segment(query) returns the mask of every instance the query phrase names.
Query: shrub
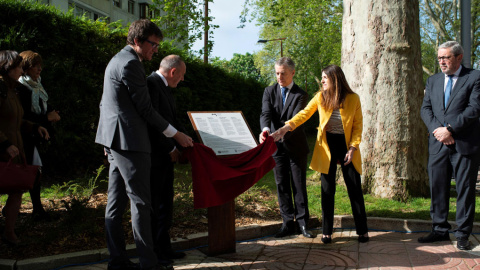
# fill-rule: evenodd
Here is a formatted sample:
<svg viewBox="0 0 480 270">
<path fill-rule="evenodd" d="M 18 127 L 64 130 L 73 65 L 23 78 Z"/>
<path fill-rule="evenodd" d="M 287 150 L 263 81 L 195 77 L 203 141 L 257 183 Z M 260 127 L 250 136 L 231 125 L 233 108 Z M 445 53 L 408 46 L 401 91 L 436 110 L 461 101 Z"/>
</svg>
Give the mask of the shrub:
<svg viewBox="0 0 480 270">
<path fill-rule="evenodd" d="M 50 6 L 46 6 L 29 1 L 0 0 L 0 32 L 0 50 L 10 49 L 20 52 L 24 50 L 32 50 L 41 54 L 44 61 L 44 69 L 42 73 L 42 83 L 49 94 L 49 103 L 60 112 L 62 119 L 55 126 L 56 134 L 54 142 L 44 147 L 42 156 L 47 174 L 68 175 L 72 177 L 84 174 L 85 170 L 98 167 L 102 164 L 103 152 L 100 146 L 94 143 L 99 114 L 99 105 L 102 93 L 104 71 L 111 58 L 126 45 L 126 34 L 128 30 L 116 22 L 108 24 L 104 22 L 74 17 L 72 12 L 65 14 Z M 174 90 L 180 120 L 188 130 L 192 130 L 186 111 L 229 110 L 242 110 L 255 135 L 259 133 L 259 116 L 264 85 L 253 80 L 230 74 L 217 67 L 204 64 L 197 58 L 172 46 L 170 42 L 163 42 L 153 60 L 144 64 L 147 75 L 157 69 L 161 59 L 168 54 L 179 54 L 186 60 L 187 70 L 184 83 Z"/>
</svg>

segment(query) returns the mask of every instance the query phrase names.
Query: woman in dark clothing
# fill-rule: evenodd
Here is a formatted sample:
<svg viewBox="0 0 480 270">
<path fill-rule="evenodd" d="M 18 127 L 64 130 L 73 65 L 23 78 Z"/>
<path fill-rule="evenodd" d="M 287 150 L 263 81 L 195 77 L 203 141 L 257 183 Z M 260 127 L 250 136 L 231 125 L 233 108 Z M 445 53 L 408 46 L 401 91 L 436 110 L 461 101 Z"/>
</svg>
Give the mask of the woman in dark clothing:
<svg viewBox="0 0 480 270">
<path fill-rule="evenodd" d="M 14 51 L 0 51 L 0 161 L 6 162 L 11 159 L 16 163 L 21 163 L 21 157 L 23 153 L 23 143 L 21 135 L 21 130 L 32 132 L 37 129 L 41 137 L 48 139 L 49 135 L 46 129 L 23 119 L 23 110 L 15 90 L 18 83 L 18 78 L 22 75 L 23 71 L 20 65 L 22 58 Z M 2 211 L 5 218 L 5 228 L 1 237 L 3 242 L 12 245 L 18 244 L 18 239 L 14 231 L 14 227 L 18 214 L 21 203 L 22 193 L 20 192 L 10 192 L 6 203 Z M 13 181 L 16 179 L 0 179 L 3 181 Z"/>
<path fill-rule="evenodd" d="M 47 128 L 49 133 L 51 137 L 53 133 L 52 123 L 59 121 L 60 119 L 59 113 L 48 106 L 48 95 L 41 83 L 42 59 L 40 55 L 32 51 L 25 51 L 19 54 L 22 58 L 21 66 L 25 73 L 19 79 L 20 84 L 17 89 L 24 112 L 24 119 L 37 123 Z M 29 164 L 41 166 L 43 165 L 38 151 L 39 145 L 44 139 L 34 134 L 28 134 L 22 133 L 25 154 Z M 36 220 L 49 218 L 48 214 L 44 211 L 40 198 L 40 186 L 41 170 L 35 182 L 34 188 L 30 192 L 33 208 L 33 216 Z"/>
</svg>

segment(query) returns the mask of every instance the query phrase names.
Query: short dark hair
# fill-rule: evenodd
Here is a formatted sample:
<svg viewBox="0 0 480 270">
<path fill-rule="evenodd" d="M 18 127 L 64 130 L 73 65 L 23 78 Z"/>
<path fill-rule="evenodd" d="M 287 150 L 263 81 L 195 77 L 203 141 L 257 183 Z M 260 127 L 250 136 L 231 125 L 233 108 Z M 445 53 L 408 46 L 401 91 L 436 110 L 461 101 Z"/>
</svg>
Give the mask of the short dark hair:
<svg viewBox="0 0 480 270">
<path fill-rule="evenodd" d="M 4 51 L 0 51 L 0 75 L 4 76 L 8 75 L 8 72 L 13 69 L 18 67 L 21 63 L 22 62 L 22 58 L 16 51 L 8 50 L 2 50 Z"/>
<path fill-rule="evenodd" d="M 22 62 L 22 58 L 16 51 L 8 50 L 2 50 L 4 51 L 0 51 L 0 74 L 5 82 L 9 87 L 14 86 L 17 82 L 8 76 L 8 72 L 20 66 L 21 62 Z"/>
<path fill-rule="evenodd" d="M 42 63 L 42 57 L 37 53 L 30 50 L 26 51 L 24 51 L 20 53 L 20 55 L 22 58 L 22 60 L 21 65 L 23 70 L 26 71 L 32 67 L 33 67 L 39 64 L 41 65 Z"/>
<path fill-rule="evenodd" d="M 287 57 L 280 57 L 275 63 L 276 66 L 287 66 L 291 71 L 295 70 L 295 64 L 293 60 L 291 58 Z"/>
<path fill-rule="evenodd" d="M 135 45 L 135 44 L 134 40 L 137 39 L 140 43 L 144 42 L 152 35 L 154 35 L 158 37 L 162 40 L 163 39 L 163 35 L 161 31 L 156 24 L 147 19 L 141 19 L 136 21 L 135 21 L 130 25 L 127 37 L 127 44 L 130 45 Z"/>
</svg>

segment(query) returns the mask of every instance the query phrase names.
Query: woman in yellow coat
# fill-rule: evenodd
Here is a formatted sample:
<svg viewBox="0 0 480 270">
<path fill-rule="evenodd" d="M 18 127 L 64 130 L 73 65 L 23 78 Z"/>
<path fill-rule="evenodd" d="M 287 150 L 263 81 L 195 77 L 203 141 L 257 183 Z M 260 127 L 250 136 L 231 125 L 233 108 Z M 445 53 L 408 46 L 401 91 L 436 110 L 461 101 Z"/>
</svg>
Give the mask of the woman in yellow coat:
<svg viewBox="0 0 480 270">
<path fill-rule="evenodd" d="M 360 175 L 362 171 L 361 157 L 359 146 L 362 137 L 363 121 L 360 99 L 358 95 L 351 90 L 340 67 L 331 64 L 322 70 L 322 90 L 317 93 L 303 110 L 299 112 L 279 130 L 272 134 L 275 140 L 280 140 L 286 132 L 293 130 L 305 122 L 318 110 L 320 120 L 316 142 L 310 168 L 321 173 L 321 180 L 322 190 L 321 194 L 322 212 L 322 225 L 323 231 L 322 242 L 331 243 L 333 230 L 334 208 L 334 199 L 336 187 L 336 179 L 337 161 L 341 166 L 343 175 L 350 199 L 359 242 L 365 242 L 369 241 L 367 222 Z"/>
</svg>

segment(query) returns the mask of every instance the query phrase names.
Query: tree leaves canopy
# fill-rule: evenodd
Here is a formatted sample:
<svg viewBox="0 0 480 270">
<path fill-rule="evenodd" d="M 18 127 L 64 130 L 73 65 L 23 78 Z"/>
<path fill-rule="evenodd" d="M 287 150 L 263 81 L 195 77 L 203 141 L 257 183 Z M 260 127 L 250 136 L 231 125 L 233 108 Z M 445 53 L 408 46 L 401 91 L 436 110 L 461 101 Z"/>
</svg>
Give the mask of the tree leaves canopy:
<svg viewBox="0 0 480 270">
<path fill-rule="evenodd" d="M 255 61 L 262 74 L 274 81 L 274 61 L 280 57 L 281 42 L 283 46 L 283 56 L 291 57 L 296 62 L 296 83 L 309 90 L 317 91 L 322 68 L 330 64 L 340 65 L 341 59 L 341 27 L 343 7 L 341 0 L 298 0 L 294 1 L 282 0 L 246 0 L 241 18 L 245 22 L 251 7 L 251 18 L 256 20 L 258 25 L 263 27 L 260 34 L 261 38 L 267 40 L 282 38 L 286 38 L 283 42 L 277 41 L 270 41 L 264 44 L 264 49 L 256 54 Z"/>
</svg>

